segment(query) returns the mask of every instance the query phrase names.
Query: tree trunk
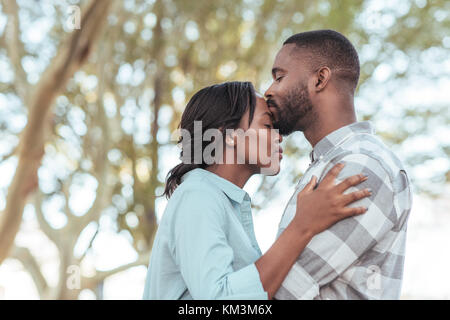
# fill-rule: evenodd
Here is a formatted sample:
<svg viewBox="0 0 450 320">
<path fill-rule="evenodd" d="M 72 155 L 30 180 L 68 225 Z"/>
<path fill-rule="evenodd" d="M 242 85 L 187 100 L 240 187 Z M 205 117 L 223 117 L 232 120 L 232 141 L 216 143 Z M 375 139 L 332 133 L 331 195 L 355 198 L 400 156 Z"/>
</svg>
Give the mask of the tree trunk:
<svg viewBox="0 0 450 320">
<path fill-rule="evenodd" d="M 56 56 L 42 76 L 30 98 L 29 113 L 28 121 L 20 140 L 18 150 L 18 163 L 14 177 L 8 191 L 6 208 L 0 218 L 0 264 L 8 255 L 21 224 L 23 211 L 28 195 L 38 187 L 37 171 L 44 153 L 46 130 L 51 114 L 50 109 L 56 96 L 61 92 L 68 80 L 86 61 L 104 24 L 111 1 L 107 0 L 96 0 L 91 2 L 87 9 L 82 16 L 80 29 L 73 31 L 67 42 L 61 45 Z"/>
</svg>

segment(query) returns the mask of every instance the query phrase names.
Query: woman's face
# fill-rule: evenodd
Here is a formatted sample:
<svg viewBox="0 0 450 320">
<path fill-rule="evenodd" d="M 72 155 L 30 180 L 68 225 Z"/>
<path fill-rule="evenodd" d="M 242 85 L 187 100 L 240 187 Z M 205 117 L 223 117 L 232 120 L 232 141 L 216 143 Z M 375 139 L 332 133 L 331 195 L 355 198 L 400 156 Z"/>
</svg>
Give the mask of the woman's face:
<svg viewBox="0 0 450 320">
<path fill-rule="evenodd" d="M 236 135 L 234 140 L 235 142 L 235 149 L 238 163 L 247 164 L 254 168 L 254 172 L 269 175 L 275 175 L 279 173 L 280 167 L 280 162 L 282 158 L 282 149 L 280 145 L 282 138 L 278 131 L 273 129 L 272 120 L 272 115 L 263 97 L 257 95 L 256 100 L 256 104 L 253 119 L 250 125 L 248 124 L 249 116 L 249 110 L 245 113 L 240 122 L 240 128 L 235 131 Z"/>
</svg>

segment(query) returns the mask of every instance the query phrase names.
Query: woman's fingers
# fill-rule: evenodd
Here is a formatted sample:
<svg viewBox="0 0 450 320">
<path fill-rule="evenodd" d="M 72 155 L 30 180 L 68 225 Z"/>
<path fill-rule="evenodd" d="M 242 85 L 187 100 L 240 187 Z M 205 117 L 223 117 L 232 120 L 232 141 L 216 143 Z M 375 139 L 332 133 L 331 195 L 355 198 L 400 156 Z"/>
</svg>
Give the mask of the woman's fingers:
<svg viewBox="0 0 450 320">
<path fill-rule="evenodd" d="M 338 163 L 329 171 L 322 181 L 320 185 L 323 186 L 330 185 L 334 185 L 334 181 L 337 177 L 343 168 L 344 168 L 345 164 L 342 163 Z"/>
<path fill-rule="evenodd" d="M 371 196 L 371 194 L 372 194 L 370 189 L 362 189 L 364 190 L 359 190 L 342 196 L 343 204 L 346 205 L 347 205 L 354 202 L 364 198 L 367 197 Z"/>
<path fill-rule="evenodd" d="M 368 208 L 366 207 L 354 207 L 356 208 L 350 207 L 344 207 L 346 208 L 342 209 L 341 214 L 342 218 L 349 217 L 357 215 L 360 215 L 366 212 L 367 212 Z"/>
<path fill-rule="evenodd" d="M 316 176 L 312 176 L 312 177 L 309 183 L 303 188 L 302 192 L 312 192 L 314 189 L 317 183 L 317 178 Z"/>
<path fill-rule="evenodd" d="M 344 193 L 347 189 L 353 186 L 355 186 L 367 180 L 369 178 L 368 177 L 362 174 L 358 174 L 347 178 L 336 186 L 336 190 L 340 193 Z"/>
</svg>

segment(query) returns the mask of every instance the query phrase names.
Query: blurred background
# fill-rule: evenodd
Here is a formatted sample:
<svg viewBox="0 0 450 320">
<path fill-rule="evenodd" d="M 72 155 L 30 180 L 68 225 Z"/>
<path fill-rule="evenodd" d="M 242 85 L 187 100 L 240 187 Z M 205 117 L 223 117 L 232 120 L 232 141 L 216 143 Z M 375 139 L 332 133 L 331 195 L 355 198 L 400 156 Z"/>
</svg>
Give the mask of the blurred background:
<svg viewBox="0 0 450 320">
<path fill-rule="evenodd" d="M 180 161 L 173 135 L 185 105 L 194 92 L 205 86 L 229 80 L 249 80 L 261 93 L 270 85 L 272 60 L 285 39 L 295 33 L 315 29 L 334 29 L 348 36 L 360 54 L 361 76 L 356 98 L 358 119 L 372 121 L 380 137 L 405 163 L 414 187 L 414 203 L 409 222 L 402 299 L 450 299 L 450 79 L 450 0 L 149 0 L 73 0 L 0 0 L 0 299 L 138 299 L 142 297 L 147 265 L 154 235 L 167 202 L 162 196 L 166 173 Z M 245 187 L 252 198 L 257 239 L 263 252 L 274 242 L 279 219 L 296 183 L 308 166 L 311 147 L 299 132 L 283 141 L 285 152 L 280 175 L 273 177 L 254 176 Z"/>
</svg>

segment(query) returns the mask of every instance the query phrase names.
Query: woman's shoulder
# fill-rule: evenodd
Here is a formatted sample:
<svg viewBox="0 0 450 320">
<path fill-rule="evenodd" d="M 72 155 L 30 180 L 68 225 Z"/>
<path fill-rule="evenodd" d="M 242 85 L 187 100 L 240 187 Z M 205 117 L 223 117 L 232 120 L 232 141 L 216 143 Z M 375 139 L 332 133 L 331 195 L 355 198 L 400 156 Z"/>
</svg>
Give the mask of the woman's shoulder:
<svg viewBox="0 0 450 320">
<path fill-rule="evenodd" d="M 204 176 L 198 175 L 191 175 L 180 184 L 175 190 L 169 200 L 168 206 L 177 211 L 185 211 L 191 214 L 206 214 L 204 213 L 213 211 L 218 212 L 225 212 L 225 204 L 230 201 L 221 190 L 217 186 Z"/>
<path fill-rule="evenodd" d="M 221 190 L 211 181 L 203 174 L 203 170 L 199 169 L 196 169 L 192 172 L 188 172 L 185 177 L 183 177 L 182 183 L 179 184 L 173 193 L 172 197 L 179 197 L 184 195 L 189 194 L 193 196 L 198 195 L 206 195 L 216 197 L 220 197 L 222 194 Z"/>
</svg>

